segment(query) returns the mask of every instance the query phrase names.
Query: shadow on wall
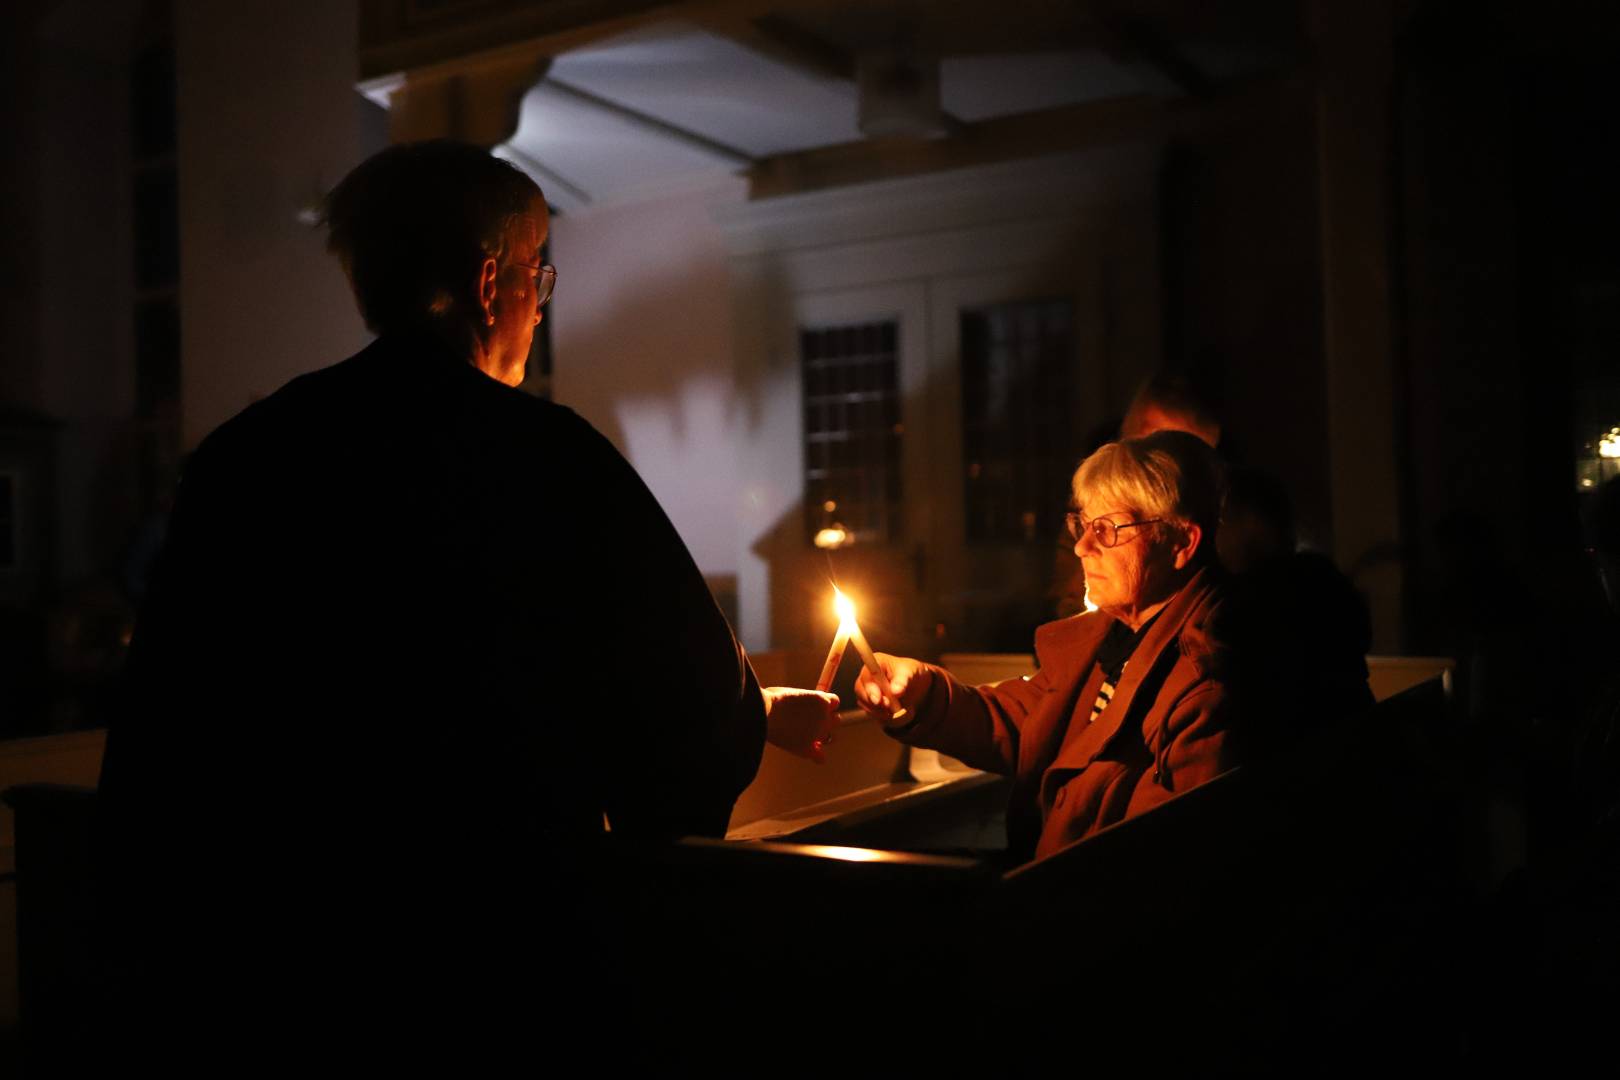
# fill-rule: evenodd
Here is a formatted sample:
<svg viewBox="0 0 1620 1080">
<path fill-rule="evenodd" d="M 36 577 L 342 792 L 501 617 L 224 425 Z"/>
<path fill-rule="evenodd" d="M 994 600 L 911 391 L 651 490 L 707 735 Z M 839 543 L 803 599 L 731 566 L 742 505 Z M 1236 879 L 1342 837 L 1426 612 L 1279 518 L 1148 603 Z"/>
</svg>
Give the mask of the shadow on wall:
<svg viewBox="0 0 1620 1080">
<path fill-rule="evenodd" d="M 575 410 L 625 453 L 672 520 L 701 568 L 710 575 L 737 574 L 737 379 L 730 325 L 730 278 L 726 252 L 702 194 L 686 194 L 651 203 L 606 208 L 554 218 L 549 247 L 559 271 L 558 293 L 547 311 L 555 352 L 551 395 L 559 403 Z M 721 595 L 722 604 L 735 614 L 736 603 Z"/>
<path fill-rule="evenodd" d="M 708 570 L 729 571 L 701 553 L 731 537 L 740 625 L 748 639 L 782 648 L 812 647 L 831 632 L 825 557 L 808 543 L 803 472 L 801 382 L 796 346 L 782 331 L 793 326 L 795 297 L 808 289 L 768 259 L 733 262 L 702 196 L 556 219 L 552 240 L 565 278 L 575 250 L 581 263 L 557 302 L 558 400 L 575 407 L 629 454 Z M 1078 369 L 1088 381 L 1066 457 L 1072 470 L 1095 423 L 1122 411 L 1139 378 L 1160 363 L 1156 335 L 1163 330 L 1165 363 L 1208 362 L 1220 366 L 1228 397 L 1228 429 L 1252 462 L 1286 479 L 1308 530 L 1326 541 L 1328 497 L 1320 283 L 1311 123 L 1307 110 L 1284 140 L 1269 128 L 1194 146 L 1160 177 L 1160 236 L 1143 235 L 1142 227 L 1106 221 L 1066 245 L 1067 262 L 1030 268 L 1023 299 L 1072 289 L 1096 294 L 1076 309 Z M 1034 627 L 1048 615 L 1054 546 L 1067 496 L 1066 474 L 1044 497 L 1027 496 L 1036 526 L 1021 542 L 969 545 L 956 510 L 964 480 L 959 386 L 952 344 L 928 347 L 927 377 L 906 383 L 902 405 L 907 441 L 928 465 L 907 470 L 901 498 L 912 527 L 894 543 L 840 551 L 840 574 L 871 594 L 871 616 L 896 653 L 1026 647 Z M 927 263 L 909 278 L 925 284 L 996 272 L 1003 255 L 984 255 L 973 270 Z M 862 266 L 839 291 L 889 279 Z M 1076 281 L 1089 244 L 1098 281 Z M 937 314 L 924 314 L 923 334 L 950 333 Z M 723 382 L 705 402 L 694 388 L 711 378 Z M 1163 253 L 1139 265 L 1126 261 L 1146 247 Z M 1162 311 L 1147 301 L 1156 288 L 1163 291 Z"/>
<path fill-rule="evenodd" d="M 612 420 L 620 403 L 633 402 L 642 410 L 656 410 L 677 443 L 708 432 L 682 409 L 693 383 L 710 377 L 731 384 L 735 370 L 730 334 L 730 275 L 725 252 L 702 198 L 686 197 L 554 218 L 550 243 L 559 267 L 559 292 L 548 311 L 557 352 L 554 380 L 558 401 L 578 410 L 621 447 L 626 433 Z"/>
</svg>

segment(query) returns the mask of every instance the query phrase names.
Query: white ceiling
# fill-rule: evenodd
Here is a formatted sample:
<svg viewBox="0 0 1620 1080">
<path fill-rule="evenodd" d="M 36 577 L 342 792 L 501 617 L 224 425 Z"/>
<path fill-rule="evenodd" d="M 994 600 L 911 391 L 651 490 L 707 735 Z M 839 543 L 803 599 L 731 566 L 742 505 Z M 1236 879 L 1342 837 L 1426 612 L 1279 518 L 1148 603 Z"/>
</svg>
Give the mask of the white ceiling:
<svg viewBox="0 0 1620 1080">
<path fill-rule="evenodd" d="M 856 81 L 778 60 L 690 23 L 662 22 L 559 56 L 523 101 L 519 129 L 500 152 L 531 171 L 557 209 L 567 212 L 607 202 L 618 202 L 739 172 L 753 161 L 774 155 L 860 141 Z M 947 115 L 966 123 L 1092 101 L 1137 95 L 1171 95 L 1180 90 L 1160 69 L 1147 63 L 1125 62 L 1095 48 L 996 55 L 947 56 L 940 62 L 940 98 Z M 1205 47 L 1198 58 L 1221 76 L 1255 66 L 1256 59 Z"/>
<path fill-rule="evenodd" d="M 832 78 L 819 78 L 759 55 L 739 44 L 687 25 L 666 23 L 587 49 L 565 54 L 554 61 L 548 77 L 742 150 L 754 157 L 860 139 L 855 123 L 856 93 L 852 83 Z"/>
</svg>

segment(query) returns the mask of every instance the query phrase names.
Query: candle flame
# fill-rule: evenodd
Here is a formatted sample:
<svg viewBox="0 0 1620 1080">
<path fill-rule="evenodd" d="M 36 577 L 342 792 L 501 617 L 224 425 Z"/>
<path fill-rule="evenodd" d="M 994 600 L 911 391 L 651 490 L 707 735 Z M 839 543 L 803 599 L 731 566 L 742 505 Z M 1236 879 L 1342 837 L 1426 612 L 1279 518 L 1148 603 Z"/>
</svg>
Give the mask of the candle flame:
<svg viewBox="0 0 1620 1080">
<path fill-rule="evenodd" d="M 1084 597 L 1084 610 L 1088 613 L 1092 613 L 1099 610 L 1098 606 L 1091 599 L 1088 585 Z"/>
<path fill-rule="evenodd" d="M 1620 424 L 1600 436 L 1598 446 L 1599 456 L 1603 458 L 1615 459 L 1620 458 Z"/>
<path fill-rule="evenodd" d="M 852 601 L 835 586 L 835 596 L 834 603 L 835 609 L 842 623 L 855 623 L 855 607 Z"/>
</svg>

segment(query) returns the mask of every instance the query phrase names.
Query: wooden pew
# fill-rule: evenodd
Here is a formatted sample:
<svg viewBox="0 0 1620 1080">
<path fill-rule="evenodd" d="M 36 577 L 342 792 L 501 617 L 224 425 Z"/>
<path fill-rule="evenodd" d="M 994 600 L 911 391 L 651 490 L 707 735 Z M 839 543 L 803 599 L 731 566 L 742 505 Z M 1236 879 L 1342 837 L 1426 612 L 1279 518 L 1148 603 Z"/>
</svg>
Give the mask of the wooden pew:
<svg viewBox="0 0 1620 1080">
<path fill-rule="evenodd" d="M 707 955 L 725 955 L 737 982 L 770 990 L 771 1008 L 786 1017 L 815 1011 L 817 1002 L 850 994 L 882 1002 L 875 1023 L 900 1031 L 889 1067 L 975 1068 L 1033 1074 L 1062 1067 L 1251 1072 L 1297 1069 L 1311 1072 L 1397 1053 L 1443 1055 L 1456 988 L 1448 967 L 1464 887 L 1453 779 L 1459 765 L 1446 757 L 1445 687 L 1433 679 L 1270 761 L 1235 771 L 1041 861 L 995 876 L 989 863 L 962 864 L 956 888 L 897 869 L 891 853 L 855 854 L 875 861 L 832 869 L 812 846 L 774 845 L 768 858 L 750 857 L 746 845 L 702 849 L 707 871 L 730 865 L 717 879 L 696 874 L 681 917 L 702 928 L 697 952 L 661 952 L 660 967 L 680 972 Z M 838 931 L 804 953 L 779 948 L 822 911 L 839 913 Z M 884 829 L 871 815 L 850 824 L 843 837 Z M 882 885 L 861 886 L 868 867 L 891 866 Z M 834 841 L 837 822 L 823 822 L 806 835 Z M 904 848 L 903 828 L 888 837 Z M 751 914 L 738 920 L 735 899 Z"/>
<path fill-rule="evenodd" d="M 647 852 L 608 847 L 584 888 L 614 937 L 624 981 L 611 1004 L 611 1020 L 681 1059 L 728 1069 L 977 1068 L 1015 1075 L 1078 1062 L 1214 1071 L 1326 1066 L 1322 1046 L 1378 1051 L 1425 1030 L 1433 1017 L 1426 995 L 1444 991 L 1422 952 L 1438 911 L 1454 900 L 1455 822 L 1447 817 L 1441 686 L 1430 682 L 1276 760 L 1229 774 L 1042 861 L 1004 874 L 987 860 L 836 845 L 691 841 Z M 88 793 L 16 788 L 6 798 L 17 811 L 26 1015 L 32 1045 L 52 1063 L 64 1061 L 86 989 Z M 888 822 L 872 810 L 814 825 L 823 841 L 885 835 L 898 845 L 926 802 L 911 801 Z M 990 781 L 938 789 L 976 814 L 996 793 Z"/>
<path fill-rule="evenodd" d="M 13 814 L 14 854 L 17 878 L 17 943 L 22 1069 L 24 1075 L 68 1075 L 85 1060 L 76 1056 L 87 1040 L 86 1026 L 96 983 L 91 832 L 95 803 L 95 789 L 79 786 L 37 783 L 15 785 L 3 791 L 3 801 Z"/>
</svg>

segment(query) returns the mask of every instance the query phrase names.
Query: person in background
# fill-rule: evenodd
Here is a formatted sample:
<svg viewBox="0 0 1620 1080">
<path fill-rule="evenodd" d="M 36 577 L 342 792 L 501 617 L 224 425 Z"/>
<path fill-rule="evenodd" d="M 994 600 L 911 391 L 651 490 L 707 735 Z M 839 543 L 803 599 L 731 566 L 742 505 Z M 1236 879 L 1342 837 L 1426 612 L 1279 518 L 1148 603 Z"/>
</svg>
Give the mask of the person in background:
<svg viewBox="0 0 1620 1080">
<path fill-rule="evenodd" d="M 1620 969 L 1620 937 L 1614 929 L 1620 907 L 1620 670 L 1613 661 L 1620 652 L 1620 478 L 1611 478 L 1582 499 L 1586 553 L 1591 571 L 1589 603 L 1563 610 L 1560 617 L 1579 634 L 1558 639 L 1549 664 L 1534 669 L 1540 684 L 1552 684 L 1538 705 L 1530 758 L 1522 763 L 1528 785 L 1531 832 L 1530 860 L 1507 875 L 1488 899 L 1479 940 L 1490 940 L 1492 948 L 1476 960 L 1469 996 L 1477 1017 L 1469 1036 L 1493 1061 L 1568 1062 L 1573 1068 L 1612 1052 L 1613 1018 L 1617 1001 L 1615 972 Z M 1545 636 L 1557 631 L 1537 624 Z"/>
<path fill-rule="evenodd" d="M 1222 424 L 1208 394 L 1200 388 L 1190 375 L 1162 368 L 1148 378 L 1134 396 L 1120 427 L 1120 438 L 1140 438 L 1160 430 L 1175 430 L 1193 434 L 1212 448 L 1219 447 L 1222 435 Z"/>
<path fill-rule="evenodd" d="M 1246 683 L 1275 701 L 1262 712 L 1282 726 L 1263 741 L 1272 748 L 1286 746 L 1309 731 L 1373 706 L 1365 657 L 1371 646 L 1371 623 L 1365 600 L 1326 554 L 1297 548 L 1292 501 L 1280 479 L 1257 468 L 1239 466 L 1228 468 L 1217 542 L 1221 563 L 1234 576 L 1227 618 L 1232 634 L 1251 644 L 1243 659 L 1254 661 Z"/>
</svg>

